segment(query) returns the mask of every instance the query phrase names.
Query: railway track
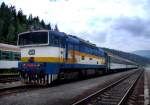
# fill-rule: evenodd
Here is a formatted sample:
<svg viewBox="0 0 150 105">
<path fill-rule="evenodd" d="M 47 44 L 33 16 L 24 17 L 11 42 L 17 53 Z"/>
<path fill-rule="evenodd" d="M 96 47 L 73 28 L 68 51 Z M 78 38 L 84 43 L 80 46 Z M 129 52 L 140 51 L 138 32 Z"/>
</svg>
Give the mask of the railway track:
<svg viewBox="0 0 150 105">
<path fill-rule="evenodd" d="M 114 83 L 113 83 L 106 87 L 90 95 L 85 98 L 78 101 L 72 104 L 73 105 L 123 105 L 127 99 L 136 83 L 142 74 L 143 72 L 144 71 L 140 70 L 134 73 L 127 76 L 121 79 Z"/>
<path fill-rule="evenodd" d="M 4 78 L 0 79 L 0 83 L 4 83 L 13 82 L 20 81 L 20 77 L 11 77 L 13 78 L 9 77 L 11 78 Z"/>
<path fill-rule="evenodd" d="M 13 94 L 17 94 L 18 93 L 30 91 L 43 88 L 47 88 L 49 86 L 41 86 L 27 85 L 23 85 L 21 86 L 14 87 L 8 88 L 0 89 L 0 97 L 7 96 Z M 52 87 L 55 86 L 57 86 L 57 84 L 55 85 L 56 84 L 52 85 Z M 124 77 L 128 78 L 125 76 L 124 76 Z"/>
<path fill-rule="evenodd" d="M 19 81 L 20 79 L 20 78 L 19 74 L 14 74 L 16 75 L 0 75 L 0 83 L 4 83 L 11 82 Z"/>
</svg>

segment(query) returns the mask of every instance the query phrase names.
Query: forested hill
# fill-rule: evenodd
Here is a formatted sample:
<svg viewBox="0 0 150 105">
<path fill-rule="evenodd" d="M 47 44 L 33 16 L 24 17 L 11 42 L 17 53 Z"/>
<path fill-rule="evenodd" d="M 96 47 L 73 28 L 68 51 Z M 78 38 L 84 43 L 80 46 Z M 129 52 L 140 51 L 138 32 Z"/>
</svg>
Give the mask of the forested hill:
<svg viewBox="0 0 150 105">
<path fill-rule="evenodd" d="M 134 54 L 121 51 L 107 48 L 102 48 L 107 52 L 109 52 L 113 54 L 121 57 L 132 61 L 144 66 L 146 66 L 150 65 L 150 59 L 144 57 Z"/>
<path fill-rule="evenodd" d="M 40 29 L 47 29 L 51 30 L 52 29 L 50 23 L 48 24 L 44 24 L 46 23 L 42 20 L 40 20 L 38 16 L 36 17 L 32 17 L 32 14 L 27 17 L 23 12 L 22 10 L 16 11 L 15 6 L 10 6 L 10 7 L 3 2 L 0 6 L 0 43 L 16 44 L 17 40 L 17 34 L 21 32 L 27 31 L 33 29 L 35 30 Z M 55 25 L 55 30 L 58 31 L 57 25 Z"/>
<path fill-rule="evenodd" d="M 150 50 L 138 50 L 133 52 L 131 52 L 137 55 L 139 55 L 150 59 Z"/>
</svg>

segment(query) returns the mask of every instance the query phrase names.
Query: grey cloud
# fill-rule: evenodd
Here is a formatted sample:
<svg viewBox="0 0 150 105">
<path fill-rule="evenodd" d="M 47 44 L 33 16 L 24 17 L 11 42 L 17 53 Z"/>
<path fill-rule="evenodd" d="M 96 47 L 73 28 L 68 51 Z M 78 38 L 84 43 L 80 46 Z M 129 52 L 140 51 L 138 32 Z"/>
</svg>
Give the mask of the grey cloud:
<svg viewBox="0 0 150 105">
<path fill-rule="evenodd" d="M 91 33 L 83 32 L 78 35 L 78 37 L 79 37 L 90 42 L 94 44 L 98 44 L 98 45 L 106 42 L 107 38 L 107 34 L 109 34 L 105 31 L 99 31 L 101 32 L 97 31 L 93 31 L 91 35 Z"/>
<path fill-rule="evenodd" d="M 87 33 L 87 39 L 88 39 L 99 46 L 107 46 L 107 47 L 121 50 L 126 51 L 132 51 L 142 49 L 149 49 L 150 47 L 146 45 L 150 42 L 149 36 L 150 38 L 150 20 L 146 20 L 138 17 L 128 17 L 122 16 L 117 19 L 108 21 L 111 22 L 107 28 L 103 30 L 97 30 L 92 32 L 92 36 L 91 34 L 88 35 Z M 101 27 L 97 27 L 97 29 L 99 28 Z M 95 20 L 94 23 L 96 23 Z M 97 23 L 96 25 L 98 26 Z"/>
<path fill-rule="evenodd" d="M 97 42 L 102 43 L 106 42 L 107 32 L 96 32 L 92 33 L 95 34 L 91 36 L 92 41 L 93 41 Z"/>
<path fill-rule="evenodd" d="M 128 18 L 130 17 L 120 17 L 119 19 L 115 20 L 115 22 L 112 26 L 113 29 L 117 31 L 125 31 L 134 36 L 145 36 L 150 37 L 150 20 L 146 20 L 136 17 Z"/>
</svg>

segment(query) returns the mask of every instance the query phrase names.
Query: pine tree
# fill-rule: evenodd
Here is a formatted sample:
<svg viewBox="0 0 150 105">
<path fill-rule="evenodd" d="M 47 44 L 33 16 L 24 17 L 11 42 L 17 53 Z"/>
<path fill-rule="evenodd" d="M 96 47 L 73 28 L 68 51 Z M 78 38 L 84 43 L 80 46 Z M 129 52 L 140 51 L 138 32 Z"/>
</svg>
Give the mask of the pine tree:
<svg viewBox="0 0 150 105">
<path fill-rule="evenodd" d="M 10 24 L 8 28 L 8 30 L 7 39 L 5 39 L 9 42 L 13 43 L 14 45 L 14 43 L 15 39 L 14 41 L 15 37 L 14 34 L 15 30 L 15 26 L 14 28 L 13 24 Z"/>
<path fill-rule="evenodd" d="M 52 30 L 50 22 L 47 26 L 48 31 L 49 30 Z"/>
<path fill-rule="evenodd" d="M 13 43 L 13 44 L 17 42 L 17 34 L 21 32 L 27 31 L 33 29 L 31 30 L 35 29 L 33 30 L 41 29 L 45 29 L 52 30 L 50 22 L 49 24 L 45 24 L 44 20 L 42 18 L 41 22 L 38 16 L 37 17 L 33 17 L 31 13 L 28 18 L 24 15 L 22 10 L 21 9 L 17 12 L 15 8 L 15 6 L 12 6 L 8 7 L 3 1 L 2 4 L 0 6 L 0 43 Z M 53 30 L 58 31 L 59 31 L 57 25 L 55 25 L 55 29 Z"/>
<path fill-rule="evenodd" d="M 54 31 L 58 31 L 59 33 L 59 30 L 57 25 L 56 23 L 54 30 Z"/>
<path fill-rule="evenodd" d="M 42 29 L 46 29 L 46 28 L 43 18 L 40 23 L 42 28 Z"/>
</svg>

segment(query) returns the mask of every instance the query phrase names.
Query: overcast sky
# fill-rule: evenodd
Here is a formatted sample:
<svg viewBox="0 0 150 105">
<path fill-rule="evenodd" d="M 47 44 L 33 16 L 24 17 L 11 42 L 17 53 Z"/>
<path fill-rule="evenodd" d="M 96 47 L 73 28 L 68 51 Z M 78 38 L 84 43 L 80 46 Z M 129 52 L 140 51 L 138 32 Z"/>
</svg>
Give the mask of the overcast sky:
<svg viewBox="0 0 150 105">
<path fill-rule="evenodd" d="M 4 2 L 9 5 L 15 5 L 17 10 L 22 9 L 24 14 L 29 15 L 29 14 L 33 14 L 33 16 L 38 16 L 41 18 L 39 19 L 44 19 L 46 23 L 50 22 L 53 24 L 58 24 L 59 29 L 64 32 L 78 36 L 93 43 L 97 44 L 97 46 L 106 47 L 125 51 L 130 52 L 130 51 L 150 49 L 150 0 L 4 0 Z M 0 0 L 1 3 L 3 0 Z"/>
</svg>

